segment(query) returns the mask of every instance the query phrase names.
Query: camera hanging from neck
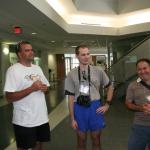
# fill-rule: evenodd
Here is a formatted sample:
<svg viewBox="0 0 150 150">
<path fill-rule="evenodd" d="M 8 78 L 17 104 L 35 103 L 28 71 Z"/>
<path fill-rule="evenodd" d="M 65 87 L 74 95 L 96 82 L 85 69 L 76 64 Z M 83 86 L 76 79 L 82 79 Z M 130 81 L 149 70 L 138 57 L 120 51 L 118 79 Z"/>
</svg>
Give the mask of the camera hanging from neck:
<svg viewBox="0 0 150 150">
<path fill-rule="evenodd" d="M 80 90 L 80 94 L 77 98 L 77 104 L 82 106 L 85 107 L 89 107 L 91 105 L 90 92 L 90 68 L 88 65 L 88 79 L 89 85 L 88 83 L 89 89 L 89 95 L 82 95 L 81 91 Z M 78 71 L 79 83 L 81 86 L 81 78 L 80 71 L 80 67 L 78 67 Z"/>
</svg>

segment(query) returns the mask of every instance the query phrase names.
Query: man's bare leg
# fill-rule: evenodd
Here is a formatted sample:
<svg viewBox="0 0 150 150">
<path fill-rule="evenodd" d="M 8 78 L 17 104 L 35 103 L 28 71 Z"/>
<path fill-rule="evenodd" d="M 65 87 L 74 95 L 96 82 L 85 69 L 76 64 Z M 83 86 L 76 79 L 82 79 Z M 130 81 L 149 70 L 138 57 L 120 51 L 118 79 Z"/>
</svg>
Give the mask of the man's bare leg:
<svg viewBox="0 0 150 150">
<path fill-rule="evenodd" d="M 101 150 L 100 138 L 101 134 L 100 130 L 96 131 L 91 132 L 92 148 L 92 150 Z"/>
<path fill-rule="evenodd" d="M 87 137 L 87 133 L 86 132 L 78 131 L 77 132 L 77 150 L 86 150 L 86 145 Z"/>
</svg>

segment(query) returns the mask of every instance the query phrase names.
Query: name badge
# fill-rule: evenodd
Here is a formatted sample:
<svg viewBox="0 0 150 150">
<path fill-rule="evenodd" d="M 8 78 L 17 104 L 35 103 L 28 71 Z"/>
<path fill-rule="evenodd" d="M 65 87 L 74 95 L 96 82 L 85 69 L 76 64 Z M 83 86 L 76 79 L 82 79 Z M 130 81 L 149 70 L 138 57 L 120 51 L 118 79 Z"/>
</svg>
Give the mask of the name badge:
<svg viewBox="0 0 150 150">
<path fill-rule="evenodd" d="M 150 102 L 150 95 L 145 97 L 147 98 L 146 99 Z"/>
<path fill-rule="evenodd" d="M 87 94 L 89 93 L 89 86 L 81 84 L 80 87 L 79 91 L 82 93 Z"/>
</svg>

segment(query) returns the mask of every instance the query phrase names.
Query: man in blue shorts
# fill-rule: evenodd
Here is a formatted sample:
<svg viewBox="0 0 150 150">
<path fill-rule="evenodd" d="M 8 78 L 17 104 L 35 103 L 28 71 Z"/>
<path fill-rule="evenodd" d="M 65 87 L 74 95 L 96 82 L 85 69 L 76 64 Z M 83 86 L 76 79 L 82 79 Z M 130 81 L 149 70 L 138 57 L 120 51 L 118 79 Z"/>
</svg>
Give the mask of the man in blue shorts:
<svg viewBox="0 0 150 150">
<path fill-rule="evenodd" d="M 12 120 L 14 128 L 15 138 L 16 138 L 17 150 L 26 150 L 30 148 L 34 150 L 41 150 L 42 148 L 42 142 L 45 142 L 50 140 L 50 133 L 49 122 L 45 97 L 44 93 L 48 90 L 49 84 L 40 67 L 36 65 L 32 64 L 32 63 L 34 59 L 34 52 L 32 47 L 30 43 L 26 41 L 23 41 L 18 43 L 16 51 L 19 61 L 15 64 L 9 67 L 6 74 L 6 80 L 4 90 L 6 97 L 9 102 L 13 103 L 13 118 Z"/>
<path fill-rule="evenodd" d="M 68 101 L 70 116 L 71 124 L 72 128 L 76 131 L 77 135 L 77 150 L 85 150 L 86 146 L 87 132 L 90 131 L 91 135 L 92 145 L 92 149 L 95 150 L 100 150 L 100 141 L 101 129 L 105 127 L 105 123 L 103 114 L 107 111 L 111 103 L 113 93 L 113 89 L 110 81 L 105 72 L 99 67 L 94 66 L 90 66 L 89 63 L 90 55 L 88 47 L 85 45 L 81 45 L 76 47 L 75 52 L 77 57 L 79 61 L 79 67 L 75 68 L 68 73 L 65 83 L 65 94 L 68 95 Z M 100 99 L 101 99 L 99 91 L 100 91 L 100 87 L 104 87 L 107 88 L 107 99 L 104 105 L 102 105 Z"/>
</svg>

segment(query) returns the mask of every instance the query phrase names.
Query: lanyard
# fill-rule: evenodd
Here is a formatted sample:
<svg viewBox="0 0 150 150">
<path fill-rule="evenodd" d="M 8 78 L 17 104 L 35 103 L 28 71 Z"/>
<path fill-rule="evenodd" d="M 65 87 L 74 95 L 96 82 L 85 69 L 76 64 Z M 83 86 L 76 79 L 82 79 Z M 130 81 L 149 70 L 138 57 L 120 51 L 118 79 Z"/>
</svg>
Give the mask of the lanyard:
<svg viewBox="0 0 150 150">
<path fill-rule="evenodd" d="M 90 80 L 91 82 L 90 75 L 90 66 L 88 64 L 88 76 L 89 88 L 89 96 L 90 94 Z M 81 84 L 81 80 L 80 69 L 80 65 L 78 68 L 78 73 L 79 85 Z M 80 93 L 81 95 L 81 92 Z"/>
</svg>

